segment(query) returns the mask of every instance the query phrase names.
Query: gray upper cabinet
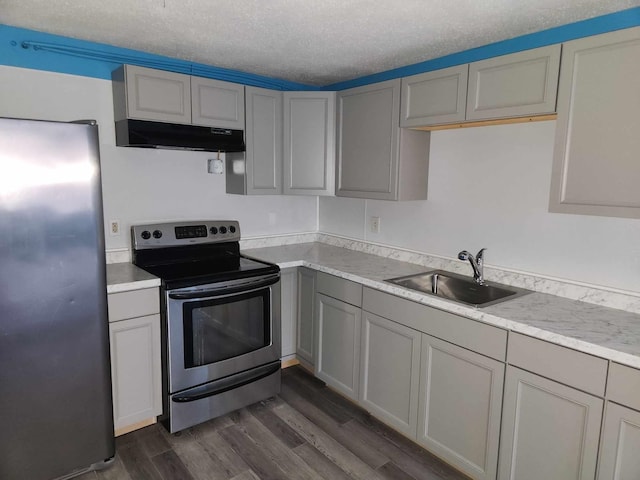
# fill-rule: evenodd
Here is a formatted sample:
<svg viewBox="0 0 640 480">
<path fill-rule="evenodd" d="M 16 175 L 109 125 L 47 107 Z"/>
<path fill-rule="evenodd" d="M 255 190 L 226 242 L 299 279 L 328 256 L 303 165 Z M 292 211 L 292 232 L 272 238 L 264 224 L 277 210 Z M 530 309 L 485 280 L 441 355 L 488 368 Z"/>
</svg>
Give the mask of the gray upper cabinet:
<svg viewBox="0 0 640 480">
<path fill-rule="evenodd" d="M 397 79 L 338 92 L 337 109 L 337 131 L 336 192 L 337 196 L 391 200 L 410 200 L 427 199 L 427 182 L 430 132 L 424 132 L 401 129 L 399 125 L 401 80 Z"/>
<path fill-rule="evenodd" d="M 468 69 L 468 64 L 457 66 L 407 77 L 402 79 L 401 110 L 400 127 L 417 127 L 431 125 L 461 122 L 465 120 L 465 113 L 467 91 Z"/>
<path fill-rule="evenodd" d="M 192 123 L 198 125 L 244 130 L 245 124 L 244 85 L 198 77 L 191 77 L 192 119 Z"/>
<path fill-rule="evenodd" d="M 599 437 L 603 406 L 603 400 L 591 395 L 514 367 L 508 366 L 506 374 L 501 436 L 499 480 L 573 479 L 580 480 L 592 480 L 595 476 Z"/>
<path fill-rule="evenodd" d="M 503 382 L 505 366 L 500 362 L 433 337 L 423 334 L 422 347 L 419 399 L 418 442 L 474 479 L 495 479 L 497 469 Z M 561 477 L 537 477 L 542 478 L 565 478 Z"/>
<path fill-rule="evenodd" d="M 550 211 L 555 212 L 640 218 L 640 163 L 637 158 L 640 147 L 640 89 L 638 85 L 640 72 L 640 27 L 636 27 L 564 43 L 558 100 L 558 115 L 550 198 Z"/>
<path fill-rule="evenodd" d="M 282 152 L 283 96 L 282 92 L 255 87 L 246 87 L 246 150 L 245 154 L 246 162 L 246 194 L 282 194 Z"/>
<path fill-rule="evenodd" d="M 516 53 L 471 63 L 469 69 L 466 120 L 480 120 L 543 114 L 555 112 L 561 45 L 550 46 Z"/>
<path fill-rule="evenodd" d="M 126 118 L 164 122 L 187 124 L 191 123 L 191 89 L 190 76 L 182 74 L 130 65 L 124 65 L 113 73 L 114 106 L 115 120 L 121 120 Z"/>
<path fill-rule="evenodd" d="M 335 92 L 284 92 L 284 194 L 321 195 L 333 195 L 334 189 L 335 141 Z"/>
</svg>

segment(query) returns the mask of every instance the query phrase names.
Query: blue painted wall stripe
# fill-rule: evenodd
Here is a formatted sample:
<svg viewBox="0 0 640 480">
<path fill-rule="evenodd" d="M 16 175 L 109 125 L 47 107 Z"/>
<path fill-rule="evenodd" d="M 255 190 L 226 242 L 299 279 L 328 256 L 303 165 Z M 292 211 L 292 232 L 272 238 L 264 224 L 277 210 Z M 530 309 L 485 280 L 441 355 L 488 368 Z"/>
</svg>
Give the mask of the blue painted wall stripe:
<svg viewBox="0 0 640 480">
<path fill-rule="evenodd" d="M 19 67 L 105 79 L 111 79 L 111 72 L 125 63 L 172 71 L 278 90 L 317 90 L 317 87 L 219 67 L 211 66 L 99 43 L 91 42 L 4 25 L 0 25 L 0 64 Z"/>
<path fill-rule="evenodd" d="M 630 9 L 518 37 L 411 65 L 326 86 L 321 88 L 244 72 L 201 64 L 109 45 L 69 38 L 0 24 L 0 64 L 5 65 L 106 79 L 111 79 L 111 72 L 123 63 L 133 64 L 278 90 L 341 90 L 453 66 L 584 37 L 640 25 L 640 6 Z"/>
<path fill-rule="evenodd" d="M 419 63 L 379 73 L 325 86 L 323 90 L 341 90 L 412 75 L 454 66 L 521 51 L 564 42 L 576 39 L 640 25 L 640 6 L 630 9 L 565 25 L 468 50 Z"/>
</svg>

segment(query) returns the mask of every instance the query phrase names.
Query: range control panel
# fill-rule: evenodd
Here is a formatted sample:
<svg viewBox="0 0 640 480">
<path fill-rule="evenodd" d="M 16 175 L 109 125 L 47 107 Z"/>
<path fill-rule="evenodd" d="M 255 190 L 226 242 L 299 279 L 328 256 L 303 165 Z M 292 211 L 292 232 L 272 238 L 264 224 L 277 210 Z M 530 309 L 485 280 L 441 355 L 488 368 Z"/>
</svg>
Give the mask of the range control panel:
<svg viewBox="0 0 640 480">
<path fill-rule="evenodd" d="M 209 221 L 196 221 L 138 225 L 131 227 L 132 244 L 134 249 L 138 250 L 148 248 L 155 248 L 196 244 L 222 242 L 240 241 L 240 229 L 239 222 L 234 220 L 211 220 Z"/>
</svg>

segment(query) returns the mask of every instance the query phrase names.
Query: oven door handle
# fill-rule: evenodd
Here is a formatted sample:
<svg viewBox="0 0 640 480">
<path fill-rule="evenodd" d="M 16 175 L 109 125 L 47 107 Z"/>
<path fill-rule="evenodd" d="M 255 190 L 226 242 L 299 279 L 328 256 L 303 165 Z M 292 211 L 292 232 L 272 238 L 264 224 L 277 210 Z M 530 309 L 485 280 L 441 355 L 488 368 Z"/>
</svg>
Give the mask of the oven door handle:
<svg viewBox="0 0 640 480">
<path fill-rule="evenodd" d="M 172 402 L 183 403 L 195 401 L 223 393 L 256 381 L 271 375 L 279 371 L 281 367 L 279 359 L 278 361 L 244 372 L 229 377 L 214 381 L 207 385 L 193 388 L 181 393 L 171 396 Z"/>
<path fill-rule="evenodd" d="M 170 299 L 184 300 L 227 295 L 235 293 L 244 292 L 268 286 L 277 283 L 280 279 L 279 275 L 274 275 L 269 277 L 240 283 L 236 283 L 231 285 L 223 284 L 218 287 L 197 290 L 193 290 L 189 292 L 179 293 L 169 293 L 168 295 Z"/>
</svg>

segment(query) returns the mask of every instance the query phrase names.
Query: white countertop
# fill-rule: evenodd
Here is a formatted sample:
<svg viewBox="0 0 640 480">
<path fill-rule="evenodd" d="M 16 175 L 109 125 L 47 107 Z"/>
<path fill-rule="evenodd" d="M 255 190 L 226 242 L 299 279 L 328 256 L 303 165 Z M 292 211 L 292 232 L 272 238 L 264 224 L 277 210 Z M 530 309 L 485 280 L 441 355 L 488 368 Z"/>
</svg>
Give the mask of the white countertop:
<svg viewBox="0 0 640 480">
<path fill-rule="evenodd" d="M 160 286 L 160 279 L 141 269 L 130 263 L 114 263 L 106 265 L 107 281 L 107 293 L 116 293 L 126 291 L 148 288 L 156 287 Z"/>
<path fill-rule="evenodd" d="M 242 250 L 242 254 L 277 264 L 282 268 L 304 266 L 340 277 L 423 304 L 513 331 L 518 332 L 640 369 L 640 314 L 633 313 L 569 299 L 553 295 L 534 292 L 519 298 L 481 309 L 465 306 L 385 282 L 386 279 L 427 271 L 428 267 L 400 261 L 317 242 Z M 160 279 L 128 263 L 107 264 L 107 292 L 112 293 L 160 286 Z"/>
<path fill-rule="evenodd" d="M 541 293 L 532 293 L 519 298 L 481 309 L 469 307 L 384 282 L 387 279 L 425 271 L 430 268 L 320 243 L 299 244 L 243 250 L 243 254 L 262 260 L 276 263 L 282 268 L 305 266 L 363 284 L 372 288 L 383 291 L 443 310 L 555 343 L 640 369 L 640 315 L 624 311 Z"/>
</svg>

